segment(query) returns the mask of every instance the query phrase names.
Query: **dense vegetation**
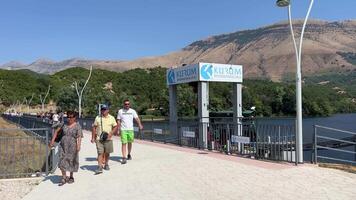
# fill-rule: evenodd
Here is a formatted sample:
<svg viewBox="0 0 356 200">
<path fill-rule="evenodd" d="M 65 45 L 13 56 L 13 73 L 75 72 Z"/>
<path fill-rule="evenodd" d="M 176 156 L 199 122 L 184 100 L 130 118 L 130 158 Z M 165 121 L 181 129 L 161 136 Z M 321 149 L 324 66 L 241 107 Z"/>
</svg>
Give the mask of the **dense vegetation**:
<svg viewBox="0 0 356 200">
<path fill-rule="evenodd" d="M 126 97 L 132 101 L 132 106 L 138 110 L 140 114 L 162 116 L 168 116 L 168 90 L 165 79 L 166 69 L 159 67 L 148 69 L 135 69 L 119 73 L 97 69 L 93 70 L 92 77 L 83 95 L 83 111 L 85 116 L 93 116 L 96 112 L 97 103 L 109 103 L 114 113 Z M 39 94 L 45 95 L 49 83 L 52 87 L 49 98 L 55 102 L 60 110 L 77 109 L 77 95 L 73 84 L 76 80 L 82 87 L 90 71 L 82 68 L 71 68 L 52 75 L 40 75 L 27 70 L 14 71 L 0 70 L 0 98 L 1 104 L 8 106 L 25 98 L 29 99 L 34 93 L 35 95 L 31 105 L 40 104 Z M 307 77 L 303 86 L 303 110 L 305 116 L 326 116 L 335 113 L 356 112 L 356 80 L 356 73 L 348 74 L 333 74 L 314 77 Z M 266 80 L 245 80 L 243 84 L 243 104 L 244 110 L 256 105 L 257 114 L 261 116 L 282 116 L 295 115 L 295 85 L 291 83 L 278 83 Z M 210 83 L 210 101 L 209 110 L 214 111 L 226 111 L 232 109 L 232 85 L 227 83 Z M 186 84 L 178 86 L 178 106 L 179 116 L 194 116 L 197 112 L 196 103 L 197 105 L 196 84 Z M 328 81 L 325 85 L 319 82 Z"/>
</svg>

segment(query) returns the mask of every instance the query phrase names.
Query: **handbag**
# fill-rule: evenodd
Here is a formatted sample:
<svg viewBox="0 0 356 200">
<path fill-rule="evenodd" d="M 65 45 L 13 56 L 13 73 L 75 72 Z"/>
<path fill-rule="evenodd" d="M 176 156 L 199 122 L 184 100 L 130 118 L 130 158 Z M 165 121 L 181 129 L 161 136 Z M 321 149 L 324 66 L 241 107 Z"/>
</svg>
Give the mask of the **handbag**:
<svg viewBox="0 0 356 200">
<path fill-rule="evenodd" d="M 106 141 L 108 139 L 108 135 L 110 135 L 106 132 L 102 132 L 99 137 L 100 141 Z"/>
<path fill-rule="evenodd" d="M 103 142 L 107 140 L 109 135 L 107 132 L 103 131 L 102 120 L 102 115 L 100 116 L 101 120 L 101 131 L 102 131 L 99 137 L 99 140 Z"/>
<path fill-rule="evenodd" d="M 64 134 L 63 129 L 64 123 L 60 128 L 60 130 L 59 130 L 55 139 L 55 142 L 58 143 L 60 142 Z"/>
</svg>

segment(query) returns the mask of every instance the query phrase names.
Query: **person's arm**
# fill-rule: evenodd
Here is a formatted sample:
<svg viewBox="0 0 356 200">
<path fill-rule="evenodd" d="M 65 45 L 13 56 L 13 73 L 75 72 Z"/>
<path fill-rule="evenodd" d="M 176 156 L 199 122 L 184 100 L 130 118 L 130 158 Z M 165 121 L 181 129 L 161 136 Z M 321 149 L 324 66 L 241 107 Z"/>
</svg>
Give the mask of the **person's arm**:
<svg viewBox="0 0 356 200">
<path fill-rule="evenodd" d="M 139 129 L 142 130 L 143 130 L 143 126 L 138 116 L 137 118 L 135 118 L 136 121 L 139 126 Z"/>
<path fill-rule="evenodd" d="M 97 128 L 99 124 L 98 120 L 100 119 L 97 117 L 96 117 L 92 126 L 92 132 L 91 143 L 94 143 L 96 140 L 97 132 Z"/>
<path fill-rule="evenodd" d="M 51 141 L 49 145 L 50 148 L 54 146 L 55 140 L 55 139 L 57 136 L 61 128 L 62 127 L 60 127 L 56 129 L 53 136 Z"/>
<path fill-rule="evenodd" d="M 117 129 L 117 123 L 114 117 L 112 119 L 112 129 L 110 133 L 109 134 L 109 138 L 110 140 L 112 136 L 115 135 L 116 135 Z"/>
<path fill-rule="evenodd" d="M 110 139 L 113 135 L 117 135 L 118 127 L 119 126 L 115 125 L 110 133 Z"/>
<path fill-rule="evenodd" d="M 120 111 L 118 111 L 117 120 L 116 119 L 117 124 L 116 128 L 117 126 L 117 134 L 119 137 L 121 133 L 120 132 L 121 128 L 121 124 Z"/>
<path fill-rule="evenodd" d="M 77 136 L 77 151 L 79 152 L 81 148 L 81 141 L 83 136 L 82 129 L 79 125 L 77 126 L 79 126 Z"/>
<path fill-rule="evenodd" d="M 93 125 L 92 132 L 91 142 L 94 143 L 96 139 L 96 134 L 97 130 L 96 129 L 96 125 Z"/>
<path fill-rule="evenodd" d="M 119 119 L 117 119 L 117 127 L 116 125 L 117 129 L 117 133 L 119 133 L 116 135 L 120 136 L 121 132 L 121 120 Z"/>
</svg>

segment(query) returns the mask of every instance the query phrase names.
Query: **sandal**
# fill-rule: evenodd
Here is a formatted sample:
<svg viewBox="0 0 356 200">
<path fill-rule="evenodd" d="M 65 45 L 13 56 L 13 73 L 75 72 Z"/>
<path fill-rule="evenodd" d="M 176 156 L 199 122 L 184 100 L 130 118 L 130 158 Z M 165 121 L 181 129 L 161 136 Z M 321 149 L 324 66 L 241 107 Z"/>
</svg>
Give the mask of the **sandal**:
<svg viewBox="0 0 356 200">
<path fill-rule="evenodd" d="M 70 184 L 74 183 L 74 177 L 69 177 L 68 182 L 67 180 L 68 184 Z"/>
<path fill-rule="evenodd" d="M 67 183 L 69 179 L 67 178 L 69 177 L 64 177 L 66 178 L 62 178 L 60 184 L 59 182 L 58 186 L 62 186 Z"/>
</svg>

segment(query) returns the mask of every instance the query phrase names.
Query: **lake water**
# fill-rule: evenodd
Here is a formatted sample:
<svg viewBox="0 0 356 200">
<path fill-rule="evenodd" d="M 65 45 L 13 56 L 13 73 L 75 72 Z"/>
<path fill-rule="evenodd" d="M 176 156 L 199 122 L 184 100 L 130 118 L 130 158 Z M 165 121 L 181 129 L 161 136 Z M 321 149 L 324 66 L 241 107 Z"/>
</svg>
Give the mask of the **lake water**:
<svg viewBox="0 0 356 200">
<path fill-rule="evenodd" d="M 356 113 L 351 114 L 340 114 L 334 115 L 330 117 L 310 118 L 303 118 L 303 144 L 313 143 L 314 131 L 314 125 L 319 125 L 352 132 L 356 133 Z M 263 123 L 283 125 L 289 125 L 295 123 L 295 118 L 261 118 L 256 120 L 260 124 Z M 322 150 L 318 151 L 319 155 L 332 157 L 350 160 L 355 160 L 356 156 L 349 153 L 336 152 L 332 151 Z M 318 129 L 318 134 L 329 137 L 338 138 L 350 137 L 351 135 L 333 131 L 329 131 Z M 310 161 L 311 157 L 311 152 L 305 151 L 304 154 L 304 161 Z M 355 147 L 347 147 L 346 150 L 355 151 Z"/>
</svg>

